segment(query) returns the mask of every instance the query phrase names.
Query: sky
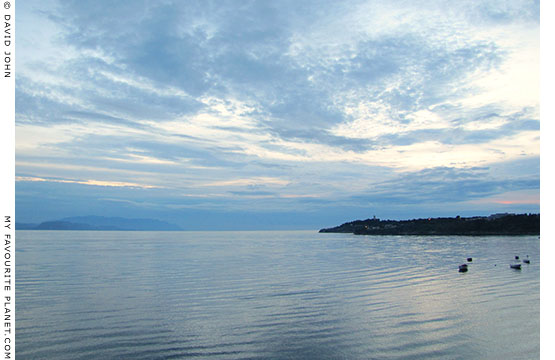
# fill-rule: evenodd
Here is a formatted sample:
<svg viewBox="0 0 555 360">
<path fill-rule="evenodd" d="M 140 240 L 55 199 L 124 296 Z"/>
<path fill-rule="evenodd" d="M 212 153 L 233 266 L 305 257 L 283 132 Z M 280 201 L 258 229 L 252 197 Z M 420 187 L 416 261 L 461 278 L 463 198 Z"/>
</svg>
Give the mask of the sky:
<svg viewBox="0 0 555 360">
<path fill-rule="evenodd" d="M 383 219 L 486 215 L 502 212 L 540 212 L 540 1 L 151 1 L 28 1 L 17 3 L 16 34 L 16 221 L 30 223 L 81 215 L 95 215 L 161 219 L 192 230 L 316 229 L 374 216 Z"/>
</svg>

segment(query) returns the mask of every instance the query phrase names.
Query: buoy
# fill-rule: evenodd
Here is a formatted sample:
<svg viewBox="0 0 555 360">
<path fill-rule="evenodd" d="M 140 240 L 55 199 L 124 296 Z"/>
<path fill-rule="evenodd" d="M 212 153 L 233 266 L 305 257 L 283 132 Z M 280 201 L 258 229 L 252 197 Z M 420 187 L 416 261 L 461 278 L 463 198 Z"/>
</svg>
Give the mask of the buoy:
<svg viewBox="0 0 555 360">
<path fill-rule="evenodd" d="M 468 270 L 467 264 L 461 264 L 463 265 L 459 265 L 459 272 L 467 272 Z"/>
<path fill-rule="evenodd" d="M 521 264 L 510 264 L 510 268 L 520 270 L 521 268 Z"/>
<path fill-rule="evenodd" d="M 515 260 L 518 260 L 519 258 L 519 256 L 515 256 Z"/>
<path fill-rule="evenodd" d="M 470 257 L 468 258 L 467 259 L 468 262 L 472 262 L 473 259 Z"/>
</svg>

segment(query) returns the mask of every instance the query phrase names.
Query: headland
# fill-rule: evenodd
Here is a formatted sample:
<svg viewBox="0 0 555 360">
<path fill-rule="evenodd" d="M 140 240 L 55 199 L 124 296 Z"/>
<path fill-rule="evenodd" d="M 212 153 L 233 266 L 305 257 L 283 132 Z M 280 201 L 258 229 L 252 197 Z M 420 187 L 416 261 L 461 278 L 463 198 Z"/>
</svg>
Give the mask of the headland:
<svg viewBox="0 0 555 360">
<path fill-rule="evenodd" d="M 335 227 L 321 229 L 319 233 L 352 233 L 358 235 L 473 235 L 477 236 L 492 235 L 540 235 L 540 214 L 514 214 L 504 213 L 489 215 L 491 216 L 427 218 L 407 220 L 382 220 L 375 218 L 348 222 Z"/>
</svg>

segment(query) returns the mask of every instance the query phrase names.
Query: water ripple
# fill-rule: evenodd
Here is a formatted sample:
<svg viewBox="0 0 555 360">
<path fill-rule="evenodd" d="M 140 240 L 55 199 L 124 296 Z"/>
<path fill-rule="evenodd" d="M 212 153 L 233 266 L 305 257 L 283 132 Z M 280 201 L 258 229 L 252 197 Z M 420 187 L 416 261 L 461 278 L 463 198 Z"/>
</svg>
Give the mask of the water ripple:
<svg viewBox="0 0 555 360">
<path fill-rule="evenodd" d="M 375 237 L 307 232 L 183 232 L 161 233 L 123 232 L 78 232 L 47 232 L 17 231 L 17 359 L 321 359 L 440 359 L 539 358 L 539 241 L 534 237 Z M 529 254 L 534 262 L 517 272 L 507 267 L 515 254 Z M 469 256 L 475 257 L 466 274 L 458 273 L 458 266 Z"/>
</svg>

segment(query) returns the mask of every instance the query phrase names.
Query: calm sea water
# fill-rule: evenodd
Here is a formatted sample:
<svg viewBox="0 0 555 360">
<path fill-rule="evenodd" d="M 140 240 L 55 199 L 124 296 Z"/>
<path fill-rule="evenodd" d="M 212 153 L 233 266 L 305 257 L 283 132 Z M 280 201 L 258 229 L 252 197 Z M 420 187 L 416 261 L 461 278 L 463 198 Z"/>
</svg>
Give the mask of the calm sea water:
<svg viewBox="0 0 555 360">
<path fill-rule="evenodd" d="M 384 359 L 539 359 L 540 307 L 540 246 L 538 237 L 496 237 L 356 236 L 348 234 L 320 234 L 314 231 L 272 232 L 157 232 L 17 231 L 16 258 L 17 359 Z M 520 271 L 508 268 L 515 255 L 529 256 L 531 263 L 523 265 Z M 458 266 L 469 257 L 474 257 L 467 273 L 458 273 Z"/>
</svg>

